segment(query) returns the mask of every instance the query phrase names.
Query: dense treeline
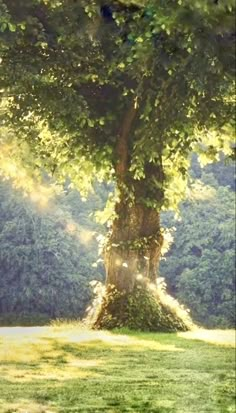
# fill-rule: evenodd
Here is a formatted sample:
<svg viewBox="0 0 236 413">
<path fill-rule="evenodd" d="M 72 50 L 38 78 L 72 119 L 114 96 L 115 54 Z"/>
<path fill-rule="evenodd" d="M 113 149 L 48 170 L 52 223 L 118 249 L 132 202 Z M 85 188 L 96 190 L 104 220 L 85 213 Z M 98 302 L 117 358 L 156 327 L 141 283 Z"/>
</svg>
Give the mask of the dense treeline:
<svg viewBox="0 0 236 413">
<path fill-rule="evenodd" d="M 96 185 L 96 192 L 85 201 L 77 191 L 66 188 L 63 193 L 54 197 L 46 208 L 39 207 L 37 203 L 22 195 L 20 191 L 14 189 L 9 181 L 0 181 L 0 324 L 17 323 L 42 323 L 50 319 L 82 317 L 87 306 L 92 297 L 92 293 L 89 283 L 93 279 L 104 280 L 104 268 L 98 257 L 97 236 L 105 230 L 91 216 L 95 210 L 103 209 L 110 188 L 103 185 Z M 188 199 L 181 204 L 179 215 L 176 219 L 172 213 L 163 213 L 163 226 L 172 229 L 173 243 L 161 262 L 160 272 L 167 282 L 168 290 L 189 308 L 195 321 L 210 327 L 231 327 L 234 323 L 234 194 L 234 165 L 226 166 L 223 161 L 201 169 L 196 158 L 192 160 L 192 175 L 193 181 L 190 185 Z"/>
<path fill-rule="evenodd" d="M 199 183 L 192 187 L 193 200 L 187 200 L 180 206 L 180 220 L 171 218 L 165 220 L 166 225 L 174 227 L 174 241 L 164 260 L 161 261 L 161 272 L 167 282 L 169 291 L 190 309 L 194 320 L 208 327 L 233 327 L 235 314 L 234 289 L 235 264 L 234 203 L 234 193 L 227 188 L 221 186 L 216 189 L 212 186 L 204 187 Z M 213 175 L 205 175 L 206 181 L 214 180 Z"/>
<path fill-rule="evenodd" d="M 188 199 L 181 203 L 178 217 L 174 217 L 174 214 L 168 213 L 163 215 L 163 226 L 172 229 L 173 242 L 167 254 L 161 262 L 160 271 L 166 280 L 169 292 L 188 307 L 194 320 L 200 324 L 209 327 L 233 327 L 235 323 L 235 200 L 235 168 L 233 163 L 225 163 L 223 156 L 218 163 L 211 163 L 202 169 L 196 157 L 193 155 L 191 173 L 193 181 L 190 185 Z"/>
<path fill-rule="evenodd" d="M 21 322 L 40 323 L 52 318 L 65 317 L 71 318 L 82 316 L 91 296 L 89 281 L 102 278 L 101 269 L 92 267 L 93 262 L 97 260 L 96 235 L 96 225 L 91 229 L 90 219 L 79 194 L 75 193 L 55 199 L 47 208 L 41 208 L 13 188 L 9 182 L 1 180 L 0 186 L 0 318 L 2 323 Z M 99 196 L 90 198 L 91 203 L 99 204 Z"/>
</svg>

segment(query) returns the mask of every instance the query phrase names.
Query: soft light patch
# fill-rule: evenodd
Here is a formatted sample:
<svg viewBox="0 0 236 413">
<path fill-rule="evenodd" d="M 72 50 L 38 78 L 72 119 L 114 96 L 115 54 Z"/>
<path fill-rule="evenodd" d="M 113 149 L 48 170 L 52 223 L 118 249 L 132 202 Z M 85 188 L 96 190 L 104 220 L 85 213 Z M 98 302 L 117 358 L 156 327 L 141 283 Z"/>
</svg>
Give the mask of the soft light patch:
<svg viewBox="0 0 236 413">
<path fill-rule="evenodd" d="M 50 363 L 42 363 L 38 365 L 35 369 L 23 369 L 15 367 L 8 367 L 6 370 L 2 369 L 1 373 L 1 377 L 14 383 L 26 383 L 34 381 L 45 380 L 50 380 L 58 382 L 74 379 L 83 379 L 91 377 L 96 378 L 100 377 L 100 374 L 87 370 L 85 370 L 85 366 L 81 367 L 78 359 L 78 365 L 72 363 L 66 364 L 64 362 L 62 366 L 58 367 Z M 96 362 L 90 363 L 93 364 L 93 368 L 96 364 Z M 54 382 L 54 386 L 56 385 Z"/>
<path fill-rule="evenodd" d="M 84 228 L 80 228 L 80 230 L 78 234 L 78 237 L 81 243 L 82 244 L 86 246 L 90 244 L 94 239 L 94 235 L 95 235 L 94 231 L 90 231 L 90 230 Z"/>
<path fill-rule="evenodd" d="M 28 361 L 37 361 L 39 358 L 51 356 L 52 360 L 57 358 L 61 354 L 57 350 L 56 352 L 53 346 L 53 340 L 60 344 L 72 343 L 82 345 L 90 344 L 91 345 L 102 342 L 110 346 L 128 346 L 134 350 L 141 350 L 150 349 L 160 351 L 184 351 L 180 348 L 178 348 L 174 345 L 162 344 L 157 341 L 151 340 L 144 340 L 128 336 L 128 335 L 115 334 L 105 331 L 96 331 L 68 325 L 68 328 L 52 327 L 35 327 L 31 328 L 27 327 L 11 328 L 0 328 L 0 339 L 3 338 L 4 340 L 3 344 L 0 348 L 0 357 L 5 358 L 5 361 L 15 361 L 19 360 Z M 24 351 L 27 345 L 27 352 Z M 47 340 L 49 336 L 51 340 Z M 3 345 L 5 341 L 6 346 Z"/>
<path fill-rule="evenodd" d="M 181 337 L 188 339 L 205 341 L 205 342 L 218 345 L 222 345 L 231 347 L 235 347 L 236 343 L 236 332 L 233 330 L 210 330 L 198 329 L 193 331 L 185 332 L 178 333 L 178 336 Z"/>
<path fill-rule="evenodd" d="M 4 412 L 15 413 L 57 413 L 59 409 L 57 409 L 53 406 L 37 403 L 33 401 L 23 400 L 23 399 L 16 403 L 4 403 L 4 402 L 0 400 L 1 405 L 0 409 L 0 413 Z M 1 410 L 1 408 L 3 409 L 5 410 Z"/>
<path fill-rule="evenodd" d="M 35 204 L 42 209 L 48 208 L 49 201 L 54 197 L 55 193 L 55 185 L 49 185 L 41 184 L 37 181 L 38 175 L 32 175 L 24 165 L 23 161 L 20 157 L 15 156 L 20 150 L 13 138 L 11 143 L 1 143 L 1 136 L 0 138 L 0 177 L 3 179 L 10 180 L 12 185 L 17 189 L 19 189 Z M 27 153 L 27 148 L 25 148 L 25 153 Z"/>
<path fill-rule="evenodd" d="M 118 346 L 130 346 L 134 350 L 141 350 L 150 349 L 160 351 L 182 351 L 184 350 L 173 345 L 162 344 L 156 341 L 152 340 L 144 340 L 138 339 L 125 335 L 114 334 L 104 331 L 91 331 L 89 330 L 80 332 L 79 330 L 75 331 L 74 329 L 71 331 L 63 332 L 57 337 L 66 342 L 84 344 L 95 344 L 101 342 L 111 346 L 115 345 Z"/>
</svg>

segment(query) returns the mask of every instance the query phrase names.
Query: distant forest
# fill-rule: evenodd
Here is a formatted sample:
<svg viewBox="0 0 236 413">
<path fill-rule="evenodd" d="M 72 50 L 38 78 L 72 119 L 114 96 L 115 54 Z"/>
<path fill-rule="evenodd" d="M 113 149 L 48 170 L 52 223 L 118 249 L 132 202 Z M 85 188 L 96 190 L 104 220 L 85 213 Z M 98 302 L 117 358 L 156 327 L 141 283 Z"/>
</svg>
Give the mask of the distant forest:
<svg viewBox="0 0 236 413">
<path fill-rule="evenodd" d="M 108 195 L 113 189 L 104 184 L 96 184 L 94 191 L 86 200 L 75 190 L 66 185 L 63 192 L 52 199 L 48 208 L 40 208 L 37 203 L 22 194 L 20 190 L 16 190 L 10 181 L 2 179 L 0 183 L 0 325 L 33 324 L 42 324 L 56 318 L 81 318 L 93 297 L 93 293 L 90 284 L 92 280 L 104 281 L 105 277 L 103 263 L 98 251 L 98 238 L 107 231 L 105 225 L 97 223 L 94 217 L 96 211 L 104 209 Z M 162 224 L 171 237 L 169 249 L 162 257 L 159 273 L 165 280 L 167 290 L 190 310 L 194 321 L 205 327 L 234 327 L 234 308 L 235 244 L 234 219 L 235 215 L 234 202 L 235 185 L 234 178 L 234 165 L 227 163 L 223 160 L 201 169 L 196 156 L 193 156 L 187 199 L 181 204 L 178 212 L 162 212 Z"/>
</svg>

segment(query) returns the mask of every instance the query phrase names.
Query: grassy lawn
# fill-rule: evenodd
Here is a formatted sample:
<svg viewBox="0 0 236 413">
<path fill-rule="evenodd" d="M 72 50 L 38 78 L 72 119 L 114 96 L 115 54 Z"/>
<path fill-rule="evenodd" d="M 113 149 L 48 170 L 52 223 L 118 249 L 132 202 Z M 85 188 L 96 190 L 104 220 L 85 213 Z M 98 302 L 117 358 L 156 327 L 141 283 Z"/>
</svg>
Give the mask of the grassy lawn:
<svg viewBox="0 0 236 413">
<path fill-rule="evenodd" d="M 120 331 L 114 333 L 91 331 L 72 324 L 52 327 L 18 328 L 0 328 L 0 413 L 123 413 L 127 412 L 140 413 L 235 413 L 234 395 L 235 391 L 234 384 L 235 367 L 234 336 L 234 331 L 209 331 L 199 330 L 192 333 L 170 334 L 148 334 Z"/>
</svg>

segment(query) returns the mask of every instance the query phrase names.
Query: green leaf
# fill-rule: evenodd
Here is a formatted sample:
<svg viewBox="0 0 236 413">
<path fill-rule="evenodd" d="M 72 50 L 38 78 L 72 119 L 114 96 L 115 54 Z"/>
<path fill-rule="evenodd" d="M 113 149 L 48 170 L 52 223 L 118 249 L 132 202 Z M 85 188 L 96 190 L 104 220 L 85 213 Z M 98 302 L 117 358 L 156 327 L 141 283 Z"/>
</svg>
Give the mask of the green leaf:
<svg viewBox="0 0 236 413">
<path fill-rule="evenodd" d="M 16 30 L 16 25 L 11 23 L 8 23 L 8 27 L 11 32 L 15 32 Z"/>
<path fill-rule="evenodd" d="M 7 29 L 8 25 L 8 24 L 4 22 L 0 24 L 0 31 L 3 32 Z"/>
</svg>

